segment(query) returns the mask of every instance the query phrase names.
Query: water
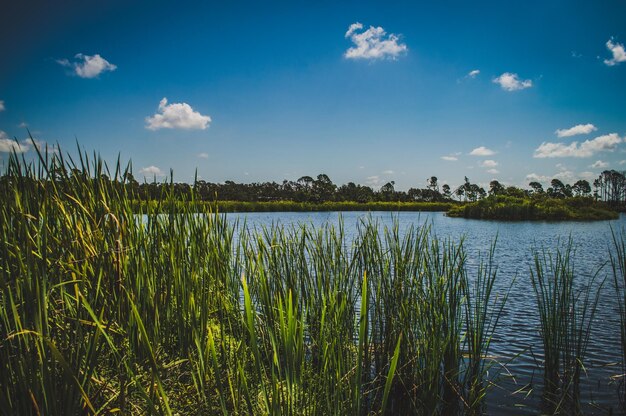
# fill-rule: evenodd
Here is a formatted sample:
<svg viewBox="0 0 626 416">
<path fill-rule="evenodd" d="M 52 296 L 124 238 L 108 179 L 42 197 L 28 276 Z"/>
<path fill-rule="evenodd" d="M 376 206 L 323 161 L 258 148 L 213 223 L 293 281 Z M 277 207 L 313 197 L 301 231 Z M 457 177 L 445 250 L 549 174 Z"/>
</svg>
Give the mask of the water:
<svg viewBox="0 0 626 416">
<path fill-rule="evenodd" d="M 581 388 L 583 409 L 586 414 L 600 414 L 619 413 L 619 401 L 616 384 L 610 377 L 621 374 L 620 323 L 610 267 L 607 263 L 612 246 L 611 227 L 616 231 L 626 228 L 626 215 L 622 214 L 618 220 L 597 222 L 508 222 L 460 219 L 446 217 L 442 213 L 384 212 L 365 213 L 361 212 L 322 212 L 282 213 L 253 213 L 227 214 L 230 220 L 245 221 L 250 228 L 281 224 L 288 226 L 303 223 L 318 227 L 328 223 L 337 225 L 341 214 L 348 242 L 355 237 L 357 224 L 370 216 L 384 225 L 391 226 L 395 218 L 402 232 L 412 225 L 430 224 L 433 232 L 440 238 L 464 239 L 468 259 L 476 259 L 478 253 L 486 254 L 497 235 L 495 259 L 498 270 L 497 290 L 503 294 L 510 286 L 511 292 L 491 346 L 491 353 L 496 363 L 489 372 L 498 386 L 490 391 L 487 402 L 489 414 L 537 414 L 540 408 L 542 375 L 542 345 L 539 336 L 539 324 L 529 271 L 533 261 L 533 249 L 554 248 L 558 242 L 565 243 L 571 237 L 575 246 L 574 263 L 576 276 L 584 283 L 600 270 L 598 279 L 606 279 L 592 328 L 591 340 L 588 348 L 586 365 L 587 373 L 582 375 Z"/>
</svg>

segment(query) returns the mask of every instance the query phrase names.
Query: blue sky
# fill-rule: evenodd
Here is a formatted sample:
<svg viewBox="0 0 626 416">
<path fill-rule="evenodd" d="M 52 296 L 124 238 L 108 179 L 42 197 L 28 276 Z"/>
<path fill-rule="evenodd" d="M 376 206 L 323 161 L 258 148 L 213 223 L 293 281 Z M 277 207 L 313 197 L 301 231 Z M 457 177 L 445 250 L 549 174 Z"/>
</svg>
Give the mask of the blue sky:
<svg viewBox="0 0 626 416">
<path fill-rule="evenodd" d="M 45 1 L 0 5 L 0 159 L 14 149 L 33 157 L 25 126 L 43 143 L 59 143 L 64 151 L 74 152 L 76 138 L 87 151 L 97 151 L 109 161 L 132 159 L 136 178 L 152 177 L 173 169 L 176 181 L 193 181 L 194 172 L 207 181 L 280 181 L 325 172 L 336 184 L 352 181 L 377 188 L 393 179 L 398 190 L 424 186 L 432 174 L 454 187 L 467 175 L 471 181 L 487 185 L 491 179 L 522 187 L 533 179 L 547 184 L 554 176 L 571 183 L 580 178 L 591 180 L 605 169 L 626 170 L 626 24 L 626 2 L 532 1 L 504 4 L 500 2 L 341 2 L 178 2 L 66 1 L 63 6 Z"/>
</svg>

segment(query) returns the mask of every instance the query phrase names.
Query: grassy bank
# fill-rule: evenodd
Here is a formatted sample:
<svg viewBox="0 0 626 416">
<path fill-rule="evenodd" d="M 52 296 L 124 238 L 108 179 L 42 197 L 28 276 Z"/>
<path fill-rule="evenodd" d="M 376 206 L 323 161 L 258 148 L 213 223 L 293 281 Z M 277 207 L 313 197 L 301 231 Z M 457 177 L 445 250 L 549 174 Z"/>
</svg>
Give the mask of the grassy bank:
<svg viewBox="0 0 626 416">
<path fill-rule="evenodd" d="M 617 219 L 619 214 L 603 205 L 594 201 L 590 198 L 584 198 L 580 197 L 563 199 L 547 198 L 521 198 L 506 196 L 490 196 L 490 197 L 474 202 L 452 207 L 447 213 L 448 216 L 453 217 L 480 219 L 509 220 L 577 220 L 585 221 Z"/>
<path fill-rule="evenodd" d="M 373 202 L 361 203 L 348 201 L 315 203 L 307 202 L 283 201 L 257 202 L 233 201 L 222 201 L 212 202 L 196 201 L 192 203 L 188 202 L 178 202 L 181 204 L 190 205 L 184 209 L 191 209 L 201 213 L 210 210 L 223 213 L 244 212 L 302 212 L 345 211 L 389 211 L 393 212 L 406 211 L 445 212 L 458 203 L 452 202 Z M 139 211 L 148 205 L 158 205 L 158 202 L 148 202 L 136 203 Z"/>
<path fill-rule="evenodd" d="M 0 413 L 21 415 L 128 414 L 267 414 L 278 415 L 381 414 L 482 414 L 487 387 L 493 386 L 490 347 L 507 294 L 493 290 L 497 275 L 493 250 L 469 268 L 463 240 L 440 240 L 425 225 L 400 232 L 398 226 L 382 228 L 367 219 L 359 225 L 355 239 L 347 240 L 342 227 L 273 226 L 253 231 L 212 213 L 210 205 L 182 201 L 165 192 L 162 202 L 143 205 L 143 217 L 136 216 L 136 194 L 115 183 L 125 177 L 124 169 L 107 170 L 100 158 L 90 161 L 84 155 L 77 166 L 54 156 L 33 167 L 12 158 L 8 166 L 8 180 L 0 187 L 0 370 Z"/>
</svg>

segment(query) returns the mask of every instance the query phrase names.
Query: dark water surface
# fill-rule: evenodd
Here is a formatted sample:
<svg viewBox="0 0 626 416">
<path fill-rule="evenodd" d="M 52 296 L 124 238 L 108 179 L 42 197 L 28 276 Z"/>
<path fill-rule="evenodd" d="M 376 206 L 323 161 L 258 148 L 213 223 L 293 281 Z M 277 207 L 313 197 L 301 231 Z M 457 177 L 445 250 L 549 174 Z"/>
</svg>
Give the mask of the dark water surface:
<svg viewBox="0 0 626 416">
<path fill-rule="evenodd" d="M 433 233 L 440 238 L 450 238 L 456 242 L 463 237 L 470 268 L 476 263 L 478 253 L 486 254 L 497 235 L 495 262 L 498 268 L 497 290 L 502 293 L 511 288 L 511 292 L 492 343 L 491 354 L 496 362 L 490 372 L 497 386 L 489 392 L 487 414 L 537 414 L 540 410 L 542 375 L 542 345 L 539 336 L 539 324 L 535 298 L 530 279 L 530 268 L 533 262 L 533 249 L 547 248 L 552 250 L 566 242 L 571 235 L 576 252 L 573 256 L 576 278 L 583 285 L 600 269 L 598 280 L 606 278 L 593 325 L 586 361 L 587 374 L 582 376 L 581 389 L 584 414 L 620 414 L 618 387 L 611 377 L 621 374 L 620 324 L 609 259 L 612 244 L 611 227 L 618 232 L 626 226 L 626 215 L 622 214 L 618 220 L 595 222 L 507 222 L 459 219 L 446 217 L 442 213 L 384 212 L 365 213 L 361 212 L 282 213 L 264 213 L 228 214 L 227 218 L 246 222 L 249 228 L 280 224 L 287 225 L 305 223 L 318 227 L 328 223 L 337 225 L 341 214 L 348 242 L 354 238 L 358 222 L 370 216 L 384 225 L 391 226 L 396 219 L 402 232 L 412 225 L 430 224 Z"/>
</svg>

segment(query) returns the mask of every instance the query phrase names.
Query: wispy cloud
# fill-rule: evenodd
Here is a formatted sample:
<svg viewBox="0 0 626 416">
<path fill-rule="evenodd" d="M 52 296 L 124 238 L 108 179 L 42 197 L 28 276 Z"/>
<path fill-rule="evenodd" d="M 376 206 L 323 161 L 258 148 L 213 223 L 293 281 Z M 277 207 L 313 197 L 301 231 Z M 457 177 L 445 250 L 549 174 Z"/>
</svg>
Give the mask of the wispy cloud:
<svg viewBox="0 0 626 416">
<path fill-rule="evenodd" d="M 0 100 L 0 112 L 5 111 L 5 104 L 4 100 Z"/>
<path fill-rule="evenodd" d="M 545 182 L 551 180 L 551 177 L 543 175 L 539 175 L 539 174 L 533 172 L 526 175 L 525 179 L 529 182 L 534 182 L 532 181 L 541 182 Z"/>
<path fill-rule="evenodd" d="M 445 156 L 441 156 L 441 159 L 447 161 L 458 161 L 458 157 L 451 155 L 447 155 Z"/>
<path fill-rule="evenodd" d="M 613 66 L 626 61 L 626 52 L 623 44 L 613 42 L 613 37 L 606 42 L 606 46 L 608 50 L 612 53 L 612 59 L 605 59 L 604 62 L 607 66 Z"/>
<path fill-rule="evenodd" d="M 39 140 L 32 140 L 29 138 L 20 141 L 10 138 L 4 131 L 0 130 L 0 153 L 10 153 L 14 152 L 19 153 L 24 153 L 30 151 L 34 146 L 41 151 L 45 151 L 47 147 L 49 152 L 57 152 L 56 146 L 48 147 L 47 143 L 43 141 Z"/>
<path fill-rule="evenodd" d="M 203 115 L 196 111 L 187 103 L 176 103 L 168 104 L 167 98 L 164 98 L 160 101 L 157 113 L 152 116 L 146 117 L 146 128 L 150 130 L 156 130 L 164 128 L 175 129 L 175 128 L 184 129 L 206 129 L 211 121 L 211 117 L 207 115 Z"/>
<path fill-rule="evenodd" d="M 365 184 L 372 187 L 376 187 L 381 186 L 384 184 L 380 177 L 378 175 L 374 175 L 372 176 L 368 176 L 365 181 Z"/>
<path fill-rule="evenodd" d="M 471 71 L 467 74 L 467 77 L 472 78 L 472 79 L 477 77 L 480 73 L 480 70 L 476 69 Z"/>
<path fill-rule="evenodd" d="M 93 78 L 97 77 L 102 73 L 108 71 L 113 71 L 117 69 L 116 65 L 112 64 L 98 54 L 93 55 L 91 56 L 80 53 L 75 55 L 75 59 L 73 62 L 66 59 L 57 60 L 57 63 L 65 67 L 68 67 L 72 69 L 72 73 L 82 78 Z"/>
<path fill-rule="evenodd" d="M 480 146 L 472 150 L 469 154 L 469 155 L 474 156 L 481 156 L 481 157 L 494 155 L 495 153 L 494 151 L 484 146 Z"/>
<path fill-rule="evenodd" d="M 511 92 L 521 90 L 532 87 L 533 84 L 531 80 L 520 80 L 518 74 L 506 72 L 495 78 L 492 81 L 492 82 L 500 85 L 503 90 Z"/>
<path fill-rule="evenodd" d="M 369 29 L 363 31 L 363 25 L 357 22 L 350 25 L 348 30 L 345 34 L 345 37 L 350 39 L 355 45 L 347 50 L 344 55 L 347 59 L 382 59 L 384 58 L 395 59 L 402 54 L 406 53 L 408 49 L 406 44 L 400 42 L 399 36 L 392 34 L 387 34 L 385 30 L 381 27 L 370 26 Z"/>
<path fill-rule="evenodd" d="M 580 124 L 567 129 L 559 129 L 554 132 L 559 138 L 566 137 L 570 137 L 575 135 L 588 134 L 598 129 L 592 124 Z"/>
<path fill-rule="evenodd" d="M 390 175 L 394 174 L 394 171 L 392 170 L 386 170 L 381 173 L 385 175 Z"/>
<path fill-rule="evenodd" d="M 208 159 L 209 157 L 208 153 L 204 152 L 202 152 L 198 154 L 197 157 L 200 158 L 204 159 Z"/>
<path fill-rule="evenodd" d="M 165 175 L 162 170 L 159 167 L 152 165 L 147 167 L 142 168 L 139 172 L 144 175 L 147 176 L 165 176 Z"/>
<path fill-rule="evenodd" d="M 487 170 L 487 173 L 491 174 L 495 174 L 494 175 L 499 173 L 500 172 L 496 169 L 495 168 Z"/>
<path fill-rule="evenodd" d="M 497 165 L 498 167 L 498 162 L 494 160 L 488 160 L 490 159 L 486 160 L 485 160 L 480 163 L 480 166 L 484 168 L 495 168 Z"/>
<path fill-rule="evenodd" d="M 609 166 L 609 163 L 605 162 L 601 160 L 597 160 L 597 161 L 590 165 L 589 167 L 591 168 L 598 169 L 605 168 Z"/>
<path fill-rule="evenodd" d="M 619 137 L 616 133 L 609 134 L 597 137 L 591 140 L 587 140 L 579 144 L 575 141 L 568 145 L 561 143 L 543 142 L 535 151 L 533 157 L 538 158 L 575 157 L 588 157 L 592 156 L 598 152 L 605 151 L 614 151 L 618 144 L 623 143 L 623 138 Z"/>
</svg>

